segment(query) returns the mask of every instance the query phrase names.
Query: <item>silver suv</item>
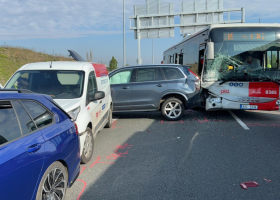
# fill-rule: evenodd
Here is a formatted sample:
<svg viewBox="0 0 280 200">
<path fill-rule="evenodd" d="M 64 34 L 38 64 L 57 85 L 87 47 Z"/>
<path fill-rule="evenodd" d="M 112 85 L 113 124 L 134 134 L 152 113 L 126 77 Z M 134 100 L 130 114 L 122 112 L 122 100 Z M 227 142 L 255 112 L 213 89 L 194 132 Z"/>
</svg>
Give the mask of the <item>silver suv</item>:
<svg viewBox="0 0 280 200">
<path fill-rule="evenodd" d="M 111 88 L 111 93 L 114 104 L 113 109 L 114 112 L 141 111 L 160 111 L 165 119 L 174 121 L 179 119 L 184 115 L 184 110 L 194 105 L 197 101 L 199 95 L 200 81 L 198 77 L 190 70 L 188 66 L 176 65 L 148 65 L 144 66 L 132 66 L 119 68 L 109 73 Z"/>
</svg>

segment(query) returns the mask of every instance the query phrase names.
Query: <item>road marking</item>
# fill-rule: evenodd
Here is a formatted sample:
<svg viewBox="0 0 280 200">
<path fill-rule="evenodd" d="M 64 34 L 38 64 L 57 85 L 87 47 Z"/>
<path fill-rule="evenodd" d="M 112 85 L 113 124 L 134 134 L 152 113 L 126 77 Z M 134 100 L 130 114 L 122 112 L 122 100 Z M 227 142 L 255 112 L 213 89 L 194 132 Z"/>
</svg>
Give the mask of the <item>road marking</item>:
<svg viewBox="0 0 280 200">
<path fill-rule="evenodd" d="M 227 111 L 236 119 L 236 121 L 246 130 L 250 130 L 247 125 L 243 122 L 230 110 Z"/>
</svg>

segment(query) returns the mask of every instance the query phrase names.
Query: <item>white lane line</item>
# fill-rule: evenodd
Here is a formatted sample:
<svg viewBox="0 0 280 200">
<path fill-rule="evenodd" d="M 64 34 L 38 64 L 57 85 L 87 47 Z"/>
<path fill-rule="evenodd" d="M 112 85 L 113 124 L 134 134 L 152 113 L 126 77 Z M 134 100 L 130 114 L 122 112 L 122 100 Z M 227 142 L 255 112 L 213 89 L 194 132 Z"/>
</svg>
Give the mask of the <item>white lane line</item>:
<svg viewBox="0 0 280 200">
<path fill-rule="evenodd" d="M 243 122 L 230 110 L 227 111 L 236 119 L 236 121 L 246 130 L 250 130 L 247 125 Z"/>
</svg>

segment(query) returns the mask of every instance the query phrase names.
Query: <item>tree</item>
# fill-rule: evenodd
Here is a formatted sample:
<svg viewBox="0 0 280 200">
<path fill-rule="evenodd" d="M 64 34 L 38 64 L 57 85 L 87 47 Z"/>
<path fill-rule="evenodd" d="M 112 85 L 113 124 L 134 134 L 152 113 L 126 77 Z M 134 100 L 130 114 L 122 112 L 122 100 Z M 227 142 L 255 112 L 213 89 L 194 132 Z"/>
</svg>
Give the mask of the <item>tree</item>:
<svg viewBox="0 0 280 200">
<path fill-rule="evenodd" d="M 117 61 L 114 57 L 115 56 L 113 56 L 109 63 L 109 70 L 112 71 L 116 69 L 117 69 L 118 62 Z"/>
</svg>

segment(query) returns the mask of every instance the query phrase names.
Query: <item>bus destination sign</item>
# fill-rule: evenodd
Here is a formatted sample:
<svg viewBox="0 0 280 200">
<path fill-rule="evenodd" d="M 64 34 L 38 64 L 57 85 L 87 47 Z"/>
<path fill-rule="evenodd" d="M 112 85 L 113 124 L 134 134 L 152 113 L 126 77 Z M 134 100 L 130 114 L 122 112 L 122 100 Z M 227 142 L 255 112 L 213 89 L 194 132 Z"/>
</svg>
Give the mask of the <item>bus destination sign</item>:
<svg viewBox="0 0 280 200">
<path fill-rule="evenodd" d="M 224 33 L 224 41 L 275 41 L 276 39 L 276 37 L 275 32 L 232 32 L 230 33 Z"/>
</svg>

